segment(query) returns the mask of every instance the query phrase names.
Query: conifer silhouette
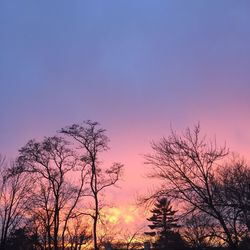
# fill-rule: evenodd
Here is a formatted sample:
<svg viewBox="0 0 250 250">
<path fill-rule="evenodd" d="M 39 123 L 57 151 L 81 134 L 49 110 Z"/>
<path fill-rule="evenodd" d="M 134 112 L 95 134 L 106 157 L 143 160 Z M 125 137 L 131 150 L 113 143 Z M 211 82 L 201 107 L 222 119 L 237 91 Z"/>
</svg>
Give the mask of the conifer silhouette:
<svg viewBox="0 0 250 250">
<path fill-rule="evenodd" d="M 158 236 L 158 239 L 156 243 L 157 249 L 164 249 L 168 246 L 173 246 L 177 243 L 175 242 L 180 242 L 181 240 L 179 233 L 178 233 L 174 230 L 179 227 L 177 223 L 178 219 L 174 217 L 177 211 L 173 210 L 169 200 L 165 197 L 160 197 L 162 198 L 158 198 L 155 204 L 153 209 L 149 211 L 153 214 L 152 215 L 151 217 L 147 219 L 151 224 L 147 226 L 153 231 L 149 232 L 145 232 L 146 235 L 154 236 Z"/>
</svg>

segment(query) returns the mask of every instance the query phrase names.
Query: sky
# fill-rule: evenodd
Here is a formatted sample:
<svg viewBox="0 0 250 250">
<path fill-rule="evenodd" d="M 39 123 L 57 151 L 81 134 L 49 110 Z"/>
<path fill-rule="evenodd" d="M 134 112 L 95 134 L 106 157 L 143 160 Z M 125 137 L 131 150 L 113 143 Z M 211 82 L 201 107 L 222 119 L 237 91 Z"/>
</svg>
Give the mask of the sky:
<svg viewBox="0 0 250 250">
<path fill-rule="evenodd" d="M 171 126 L 179 131 L 200 122 L 202 131 L 209 136 L 216 136 L 220 144 L 226 142 L 231 149 L 248 157 L 250 146 L 250 5 L 249 0 L 223 0 L 217 1 L 185 0 L 162 0 L 150 1 L 146 0 L 128 1 L 115 0 L 99 1 L 71 1 L 57 0 L 31 1 L 0 0 L 0 152 L 10 158 L 16 157 L 19 149 L 30 139 L 52 135 L 62 127 L 89 119 L 100 123 L 105 128 L 110 139 L 110 150 L 105 157 L 110 161 L 119 161 L 125 164 L 125 173 L 119 189 L 113 193 L 117 203 L 130 204 L 134 202 L 137 193 L 145 192 L 151 185 L 145 177 L 148 170 L 144 163 L 143 155 L 150 152 L 150 141 L 169 135 Z"/>
</svg>

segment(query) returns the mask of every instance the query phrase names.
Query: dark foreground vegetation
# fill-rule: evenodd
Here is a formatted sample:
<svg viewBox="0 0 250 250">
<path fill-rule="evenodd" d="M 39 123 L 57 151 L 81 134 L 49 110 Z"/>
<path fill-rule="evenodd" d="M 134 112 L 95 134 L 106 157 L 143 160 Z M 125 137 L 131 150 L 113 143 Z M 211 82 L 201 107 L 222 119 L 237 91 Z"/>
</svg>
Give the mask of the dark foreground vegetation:
<svg viewBox="0 0 250 250">
<path fill-rule="evenodd" d="M 101 193 L 106 189 L 116 183 L 121 176 L 123 165 L 119 163 L 115 163 L 108 168 L 103 168 L 99 159 L 99 154 L 108 149 L 108 138 L 105 134 L 105 130 L 101 128 L 97 122 L 88 121 L 80 125 L 74 124 L 61 130 L 58 134 L 52 137 L 46 137 L 41 141 L 31 140 L 19 150 L 18 158 L 8 166 L 3 156 L 1 159 L 1 181 L 0 212 L 1 226 L 0 249 L 46 249 L 51 250 L 78 249 L 91 238 L 93 242 L 94 249 L 98 249 L 97 234 L 97 224 L 102 206 Z M 92 230 L 87 230 L 90 226 L 86 224 L 86 217 L 92 218 Z"/>
<path fill-rule="evenodd" d="M 102 192 L 119 181 L 124 166 L 120 163 L 115 163 L 108 168 L 104 168 L 100 159 L 100 154 L 108 149 L 108 139 L 104 130 L 95 122 L 88 121 L 82 124 L 77 124 L 61 129 L 58 134 L 52 137 L 45 137 L 42 141 L 31 140 L 19 150 L 19 156 L 12 162 L 7 162 L 4 156 L 0 156 L 0 250 L 78 250 L 92 247 L 96 250 L 101 248 L 112 249 L 168 249 L 172 250 L 197 249 L 213 249 L 246 250 L 250 249 L 250 168 L 247 161 L 231 153 L 228 148 L 218 146 L 215 139 L 211 140 L 201 135 L 199 125 L 178 134 L 172 131 L 170 136 L 152 144 L 152 153 L 145 156 L 146 162 L 152 170 L 149 174 L 149 178 L 156 178 L 160 184 L 158 189 L 140 199 L 140 204 L 150 206 L 151 215 L 148 219 L 148 230 L 142 232 L 143 240 L 138 241 L 135 233 L 125 242 L 110 239 L 99 239 L 98 224 L 104 203 Z"/>
<path fill-rule="evenodd" d="M 150 178 L 155 178 L 161 181 L 161 187 L 143 201 L 150 201 L 164 197 L 174 202 L 179 208 L 178 215 L 169 208 L 165 206 L 165 213 L 161 212 L 162 218 L 155 221 L 159 224 L 156 233 L 160 241 L 168 238 L 168 234 L 172 232 L 177 231 L 189 247 L 200 249 L 204 249 L 214 247 L 226 247 L 229 249 L 249 249 L 250 211 L 250 169 L 246 161 L 238 156 L 232 154 L 225 146 L 221 147 L 217 145 L 216 140 L 210 140 L 200 134 L 200 126 L 198 125 L 191 129 L 187 129 L 184 133 L 180 134 L 172 131 L 169 137 L 163 138 L 158 142 L 152 143 L 153 153 L 146 155 L 146 163 L 152 167 L 152 171 L 149 175 Z M 172 217 L 176 214 L 175 218 L 178 218 L 179 229 L 175 231 L 173 222 L 177 222 L 174 217 L 169 225 L 165 225 L 169 214 L 166 213 L 168 210 Z"/>
</svg>

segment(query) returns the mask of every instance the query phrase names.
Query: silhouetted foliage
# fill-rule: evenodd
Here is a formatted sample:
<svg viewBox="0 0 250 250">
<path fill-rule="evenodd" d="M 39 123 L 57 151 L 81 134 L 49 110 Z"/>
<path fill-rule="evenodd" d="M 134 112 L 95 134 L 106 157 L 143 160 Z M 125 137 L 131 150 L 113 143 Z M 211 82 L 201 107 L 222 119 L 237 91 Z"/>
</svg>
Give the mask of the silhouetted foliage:
<svg viewBox="0 0 250 250">
<path fill-rule="evenodd" d="M 5 250 L 6 248 L 7 240 L 11 233 L 18 229 L 22 224 L 25 218 L 25 213 L 29 206 L 29 200 L 30 192 L 32 185 L 32 181 L 28 179 L 27 175 L 24 173 L 15 171 L 16 167 L 16 161 L 8 164 L 4 158 L 0 156 L 0 249 Z"/>
<path fill-rule="evenodd" d="M 85 167 L 78 158 L 74 151 L 70 148 L 68 143 L 62 138 L 56 136 L 45 138 L 42 142 L 37 142 L 33 140 L 29 141 L 20 151 L 18 161 L 24 172 L 28 173 L 36 180 L 33 187 L 32 196 L 33 207 L 29 210 L 36 224 L 42 234 L 43 234 L 44 244 L 49 249 L 58 250 L 60 244 L 62 250 L 64 250 L 66 233 L 68 229 L 69 221 L 77 215 L 76 209 L 80 199 L 85 195 L 84 185 L 87 174 Z M 78 176 L 72 179 L 77 172 Z"/>
<path fill-rule="evenodd" d="M 242 250 L 250 250 L 250 240 L 249 236 L 245 236 L 247 237 L 242 238 L 239 244 L 239 249 Z"/>
<path fill-rule="evenodd" d="M 170 201 L 166 200 L 168 199 L 164 197 L 162 198 L 158 198 L 156 204 L 155 202 L 154 208 L 149 211 L 153 214 L 150 218 L 146 219 L 152 223 L 153 224 L 149 225 L 148 225 L 150 229 L 154 231 L 157 234 L 163 236 L 167 235 L 168 232 L 178 227 L 177 223 L 178 219 L 174 218 L 176 211 L 174 211 L 170 205 Z"/>
<path fill-rule="evenodd" d="M 178 232 L 174 230 L 179 227 L 177 224 L 178 219 L 175 216 L 176 211 L 173 210 L 169 200 L 168 201 L 166 197 L 162 197 L 157 199 L 156 203 L 154 204 L 154 208 L 151 210 L 152 216 L 149 218 L 147 220 L 153 223 L 147 226 L 153 231 L 151 232 L 145 232 L 146 235 L 157 236 L 157 240 L 156 245 L 157 249 L 168 249 L 166 248 L 174 249 L 178 249 L 185 246 L 182 239 Z"/>
<path fill-rule="evenodd" d="M 227 164 L 226 167 L 219 172 L 219 177 L 218 184 L 222 192 L 223 206 L 228 207 L 236 213 L 237 213 L 238 219 L 240 223 L 246 226 L 250 233 L 250 170 L 245 161 L 236 157 L 234 157 L 232 161 Z"/>
<path fill-rule="evenodd" d="M 68 239 L 67 237 L 68 249 L 71 250 L 81 250 L 83 244 L 87 244 L 92 239 L 92 235 L 90 235 L 87 231 L 87 229 L 82 219 L 79 216 L 75 218 L 74 219 L 72 222 L 73 225 L 72 226 L 69 230 L 68 228 Z"/>
<path fill-rule="evenodd" d="M 216 241 L 216 234 L 214 231 L 215 229 L 214 222 L 213 218 L 212 218 L 206 214 L 200 212 L 198 213 L 192 213 L 186 216 L 184 220 L 182 234 L 186 241 L 189 246 L 195 249 L 205 249 L 214 245 Z"/>
<path fill-rule="evenodd" d="M 181 136 L 173 131 L 168 138 L 163 137 L 159 142 L 152 142 L 153 153 L 146 156 L 147 164 L 152 165 L 152 171 L 149 177 L 162 180 L 165 188 L 158 190 L 157 195 L 162 194 L 166 194 L 179 201 L 185 203 L 188 210 L 185 212 L 199 211 L 212 217 L 217 222 L 217 232 L 216 236 L 227 243 L 233 249 L 237 248 L 239 237 L 237 229 L 239 228 L 238 214 L 223 203 L 223 191 L 216 178 L 216 174 L 220 165 L 227 159 L 228 151 L 225 147 L 218 147 L 215 140 L 209 140 L 200 135 L 200 127 L 198 124 L 193 130 L 187 129 Z"/>
<path fill-rule="evenodd" d="M 105 170 L 100 159 L 100 154 L 108 149 L 109 140 L 104 129 L 100 128 L 99 123 L 88 121 L 80 125 L 75 124 L 61 130 L 61 136 L 47 137 L 40 141 L 31 140 L 21 149 L 17 160 L 7 164 L 5 157 L 0 155 L 0 250 L 83 250 L 83 244 L 94 244 L 95 250 L 111 242 L 113 249 L 140 249 L 144 243 L 136 238 L 141 230 L 127 231 L 124 235 L 124 240 L 117 241 L 113 224 L 101 233 L 97 229 L 100 218 L 100 210 L 103 206 L 102 192 L 107 188 L 116 185 L 122 174 L 123 164 L 115 163 Z M 149 228 L 153 231 L 145 233 L 155 238 L 155 249 L 183 250 L 187 249 L 226 250 L 250 250 L 250 169 L 247 162 L 236 157 L 231 158 L 227 147 L 218 147 L 215 140 L 210 140 L 200 135 L 200 129 L 199 125 L 192 130 L 188 129 L 180 135 L 172 131 L 170 136 L 152 144 L 153 153 L 146 156 L 147 163 L 151 165 L 153 170 L 149 176 L 162 181 L 160 188 L 151 196 L 143 201 L 155 202 L 149 222 Z M 178 224 L 176 214 L 169 201 L 178 202 L 179 217 Z M 86 224 L 86 215 L 93 218 L 92 235 Z M 116 230 L 116 234 L 122 234 L 121 230 Z M 181 222 L 181 228 L 177 227 Z M 65 140 L 66 135 L 69 140 Z"/>
<path fill-rule="evenodd" d="M 38 239 L 38 235 L 34 234 L 33 234 L 24 228 L 20 228 L 12 232 L 8 238 L 6 245 L 6 250 L 41 250 Z"/>
</svg>

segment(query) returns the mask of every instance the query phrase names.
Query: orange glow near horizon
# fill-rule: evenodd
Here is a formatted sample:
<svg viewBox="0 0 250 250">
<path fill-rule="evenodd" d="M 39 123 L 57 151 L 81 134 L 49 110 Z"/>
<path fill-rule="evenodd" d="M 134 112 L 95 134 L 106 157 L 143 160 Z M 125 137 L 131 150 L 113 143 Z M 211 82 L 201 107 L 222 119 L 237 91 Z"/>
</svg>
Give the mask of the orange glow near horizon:
<svg viewBox="0 0 250 250">
<path fill-rule="evenodd" d="M 145 220 L 146 222 L 146 217 L 144 218 L 145 215 L 142 209 L 136 207 L 128 204 L 126 207 L 126 205 L 113 207 L 109 208 L 105 208 L 102 212 L 104 219 L 105 220 L 112 224 L 116 225 L 117 224 L 121 224 L 121 226 L 125 228 L 128 227 L 135 227 L 139 225 L 144 225 Z"/>
</svg>

